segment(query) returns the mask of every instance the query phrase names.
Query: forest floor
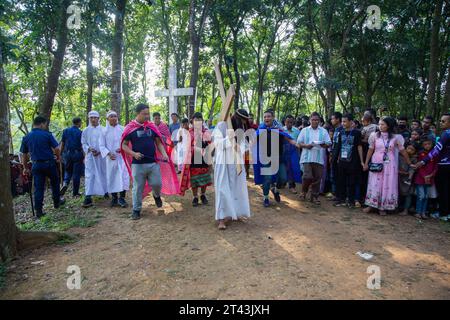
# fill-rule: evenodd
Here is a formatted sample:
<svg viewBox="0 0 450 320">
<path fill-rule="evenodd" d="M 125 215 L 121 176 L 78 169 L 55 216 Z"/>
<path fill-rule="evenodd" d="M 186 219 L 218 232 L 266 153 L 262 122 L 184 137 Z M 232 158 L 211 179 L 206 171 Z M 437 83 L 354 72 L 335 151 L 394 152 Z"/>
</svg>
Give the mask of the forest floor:
<svg viewBox="0 0 450 320">
<path fill-rule="evenodd" d="M 450 224 L 444 222 L 426 221 L 395 215 L 384 217 L 355 210 L 333 207 L 324 198 L 320 207 L 297 201 L 298 197 L 283 190 L 282 202 L 266 209 L 262 206 L 261 189 L 249 182 L 249 191 L 253 216 L 248 221 L 232 223 L 226 231 L 219 231 L 214 220 L 214 196 L 212 187 L 208 192 L 210 205 L 192 208 L 190 194 L 185 197 L 166 197 L 163 208 L 157 210 L 151 196 L 144 201 L 143 218 L 139 221 L 131 221 L 129 217 L 130 209 L 110 209 L 108 200 L 96 199 L 95 207 L 85 210 L 81 208 L 81 199 L 69 200 L 63 209 L 55 212 L 49 209 L 49 216 L 40 222 L 25 222 L 26 204 L 30 200 L 24 196 L 16 200 L 20 228 L 27 230 L 55 230 L 66 231 L 76 237 L 76 241 L 68 239 L 52 245 L 22 252 L 0 272 L 0 299 L 450 299 Z M 72 265 L 80 266 L 82 279 L 81 290 L 68 290 L 67 285 L 67 268 Z M 378 290 L 367 289 L 368 267 L 373 265 L 380 268 L 382 287 Z M 369 261 L 364 261 L 356 252 L 371 252 L 375 256 Z"/>
</svg>

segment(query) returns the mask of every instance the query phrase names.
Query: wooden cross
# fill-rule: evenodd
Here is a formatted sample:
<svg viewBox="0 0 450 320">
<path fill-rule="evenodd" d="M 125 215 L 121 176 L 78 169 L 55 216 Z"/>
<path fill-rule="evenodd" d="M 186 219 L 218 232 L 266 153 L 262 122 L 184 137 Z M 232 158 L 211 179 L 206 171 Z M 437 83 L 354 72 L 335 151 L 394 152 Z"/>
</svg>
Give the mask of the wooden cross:
<svg viewBox="0 0 450 320">
<path fill-rule="evenodd" d="M 231 120 L 231 108 L 232 108 L 235 96 L 235 87 L 233 83 L 228 90 L 227 94 L 225 94 L 225 90 L 221 74 L 219 62 L 215 62 L 215 71 L 216 77 L 219 87 L 219 91 L 221 96 L 222 104 L 222 109 L 220 115 L 220 121 L 225 121 L 229 130 L 233 128 Z M 238 149 L 236 142 L 234 145 L 234 158 L 236 165 L 237 174 L 240 175 L 242 172 L 242 166 L 239 162 Z"/>
<path fill-rule="evenodd" d="M 155 91 L 155 97 L 169 97 L 169 116 L 173 113 L 178 113 L 177 102 L 177 96 L 191 96 L 195 93 L 193 88 L 177 88 L 177 82 L 176 69 L 173 65 L 169 69 L 169 85 L 168 89 L 159 90 Z"/>
</svg>

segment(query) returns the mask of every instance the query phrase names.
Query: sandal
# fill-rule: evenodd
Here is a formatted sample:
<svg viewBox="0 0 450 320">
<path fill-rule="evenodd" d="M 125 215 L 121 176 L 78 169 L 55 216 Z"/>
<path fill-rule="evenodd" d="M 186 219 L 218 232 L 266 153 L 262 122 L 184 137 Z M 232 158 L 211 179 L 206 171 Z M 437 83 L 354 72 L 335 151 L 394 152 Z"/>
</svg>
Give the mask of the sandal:
<svg viewBox="0 0 450 320">
<path fill-rule="evenodd" d="M 311 202 L 316 205 L 320 205 L 321 203 L 319 199 L 317 198 L 313 198 L 312 197 Z"/>
<path fill-rule="evenodd" d="M 380 210 L 379 213 L 380 216 L 387 216 L 387 212 L 383 210 Z"/>
<path fill-rule="evenodd" d="M 306 201 L 306 193 L 301 193 L 300 197 L 300 201 Z"/>
</svg>

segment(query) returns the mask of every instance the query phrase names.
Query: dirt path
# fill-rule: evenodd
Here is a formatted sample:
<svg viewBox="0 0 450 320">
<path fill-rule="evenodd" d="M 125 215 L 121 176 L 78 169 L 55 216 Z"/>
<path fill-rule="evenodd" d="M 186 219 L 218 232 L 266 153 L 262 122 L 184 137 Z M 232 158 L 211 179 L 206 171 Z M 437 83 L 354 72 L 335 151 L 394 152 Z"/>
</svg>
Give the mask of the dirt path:
<svg viewBox="0 0 450 320">
<path fill-rule="evenodd" d="M 23 253 L 19 260 L 13 261 L 7 276 L 5 288 L 0 293 L 0 299 L 306 299 L 450 299 L 450 228 L 448 224 L 430 221 L 422 222 L 410 217 L 367 215 L 358 210 L 336 209 L 323 199 L 320 209 L 297 202 L 294 195 L 284 195 L 282 204 L 266 209 L 262 207 L 260 189 L 250 184 L 253 217 L 247 223 L 234 223 L 224 232 L 217 231 L 213 218 L 214 208 L 212 189 L 209 193 L 210 205 L 192 209 L 190 196 L 166 198 L 163 210 L 156 211 L 150 196 L 144 204 L 143 219 L 137 222 L 128 220 L 129 210 L 107 208 L 107 202 L 96 203 L 103 215 L 99 224 L 87 229 L 70 229 L 81 238 L 76 243 L 52 246 Z M 66 284 L 68 276 L 66 270 L 69 265 L 79 265 L 83 279 L 81 290 L 68 290 Z M 367 290 L 367 267 L 374 264 L 381 268 L 381 290 Z M 356 255 L 357 250 L 374 253 L 374 257 L 369 263 Z M 42 261 L 43 265 L 33 265 L 32 261 Z"/>
</svg>

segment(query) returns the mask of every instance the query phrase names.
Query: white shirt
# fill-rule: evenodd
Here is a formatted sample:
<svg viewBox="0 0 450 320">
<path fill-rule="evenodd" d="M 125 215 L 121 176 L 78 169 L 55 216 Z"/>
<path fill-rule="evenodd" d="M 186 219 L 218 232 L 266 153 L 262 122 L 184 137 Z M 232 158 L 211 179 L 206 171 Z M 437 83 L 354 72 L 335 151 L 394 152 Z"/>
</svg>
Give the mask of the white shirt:
<svg viewBox="0 0 450 320">
<path fill-rule="evenodd" d="M 321 127 L 314 129 L 310 126 L 309 127 L 302 129 L 296 143 L 307 144 L 312 144 L 317 143 L 331 145 L 331 140 L 327 130 Z M 301 164 L 306 163 L 317 163 L 323 165 L 325 164 L 325 160 L 324 153 L 321 146 L 317 145 L 310 150 L 303 147 L 300 162 Z"/>
</svg>

